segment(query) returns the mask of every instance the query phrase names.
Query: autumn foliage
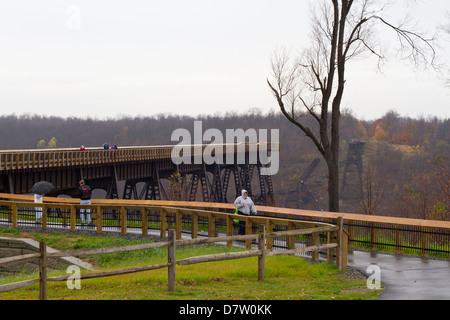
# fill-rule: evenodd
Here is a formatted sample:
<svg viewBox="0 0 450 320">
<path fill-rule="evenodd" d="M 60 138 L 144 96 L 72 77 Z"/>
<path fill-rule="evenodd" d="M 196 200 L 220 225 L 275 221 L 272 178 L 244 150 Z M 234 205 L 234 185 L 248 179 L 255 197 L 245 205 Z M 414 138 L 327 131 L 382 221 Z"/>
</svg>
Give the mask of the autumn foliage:
<svg viewBox="0 0 450 320">
<path fill-rule="evenodd" d="M 450 119 L 440 119 L 436 117 L 404 118 L 394 111 L 389 112 L 379 119 L 371 121 L 358 119 L 345 110 L 341 117 L 339 166 L 341 182 L 350 144 L 356 140 L 365 142 L 361 183 L 356 169 L 352 167 L 346 179 L 348 186 L 341 195 L 340 211 L 345 212 L 432 219 L 449 220 L 450 159 Z M 280 161 L 280 171 L 273 178 L 276 204 L 318 210 L 327 209 L 327 172 L 325 163 L 321 161 L 304 184 L 303 189 L 299 191 L 299 179 L 314 159 L 320 157 L 312 142 L 279 113 L 272 112 L 265 114 L 256 109 L 241 114 L 233 113 L 195 118 L 186 116 L 161 115 L 150 117 L 124 117 L 116 119 L 96 119 L 62 118 L 35 116 L 0 116 L 0 146 L 1 150 L 36 148 L 41 140 L 45 141 L 45 147 L 50 147 L 50 141 L 58 147 L 100 147 L 104 143 L 133 146 L 175 144 L 171 139 L 172 132 L 178 128 L 193 129 L 194 120 L 203 120 L 203 129 L 216 128 L 224 132 L 228 129 L 279 129 L 281 146 Z M 305 121 L 311 121 L 311 128 L 315 128 L 312 121 L 305 113 Z M 288 195 L 293 201 L 284 201 Z"/>
</svg>

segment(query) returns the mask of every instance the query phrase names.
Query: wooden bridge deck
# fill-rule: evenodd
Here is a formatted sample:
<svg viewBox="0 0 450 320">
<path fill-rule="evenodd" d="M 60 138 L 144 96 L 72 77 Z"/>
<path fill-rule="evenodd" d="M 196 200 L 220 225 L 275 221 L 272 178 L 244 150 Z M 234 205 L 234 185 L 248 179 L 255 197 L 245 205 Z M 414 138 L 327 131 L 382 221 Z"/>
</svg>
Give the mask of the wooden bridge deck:
<svg viewBox="0 0 450 320">
<path fill-rule="evenodd" d="M 215 200 L 221 202 L 224 194 L 228 188 L 228 178 L 233 170 L 234 178 L 238 180 L 235 184 L 236 194 L 240 193 L 243 187 L 251 192 L 251 180 L 253 169 L 260 176 L 259 168 L 264 165 L 259 162 L 255 164 L 250 163 L 251 152 L 256 152 L 260 158 L 260 151 L 270 151 L 279 150 L 279 143 L 268 143 L 263 145 L 251 143 L 226 143 L 220 144 L 137 146 L 124 146 L 111 150 L 106 150 L 100 147 L 96 148 L 86 148 L 83 152 L 78 148 L 65 148 L 18 150 L 0 150 L 0 192 L 13 193 L 29 193 L 33 184 L 39 181 L 50 181 L 54 186 L 52 195 L 63 194 L 73 196 L 77 191 L 79 179 L 85 179 L 92 189 L 105 189 L 107 198 L 120 198 L 119 181 L 126 181 L 122 197 L 127 198 L 133 195 L 147 198 L 160 198 L 160 192 L 164 192 L 161 180 L 166 179 L 175 172 L 192 175 L 194 180 L 199 182 L 191 187 L 190 198 L 195 198 L 198 184 L 202 185 L 203 197 L 205 201 Z M 270 177 L 265 176 L 255 180 L 260 185 L 261 193 L 258 197 L 263 201 L 273 201 L 272 187 Z M 212 165 L 205 163 L 205 154 L 222 160 Z M 145 188 L 138 196 L 136 186 L 137 182 L 144 182 Z M 233 154 L 233 163 L 228 165 L 229 154 Z M 186 160 L 191 159 L 190 163 L 175 161 L 180 160 Z M 239 163 L 241 155 L 246 163 Z"/>
<path fill-rule="evenodd" d="M 88 148 L 84 151 L 80 151 L 79 148 L 30 149 L 24 150 L 0 150 L 0 173 L 5 171 L 62 167 L 87 166 L 91 165 L 146 161 L 169 160 L 172 158 L 172 150 L 180 145 L 162 145 L 158 146 L 126 146 L 113 150 L 106 150 L 102 148 Z M 248 152 L 252 145 L 250 144 L 237 143 L 235 144 L 221 144 L 222 148 L 216 146 L 216 150 L 221 150 L 225 154 L 231 150 L 235 153 L 244 152 Z M 191 156 L 193 157 L 202 155 L 207 145 L 191 145 Z M 268 143 L 267 149 L 279 148 L 279 144 Z M 258 150 L 260 144 L 254 146 Z"/>
</svg>

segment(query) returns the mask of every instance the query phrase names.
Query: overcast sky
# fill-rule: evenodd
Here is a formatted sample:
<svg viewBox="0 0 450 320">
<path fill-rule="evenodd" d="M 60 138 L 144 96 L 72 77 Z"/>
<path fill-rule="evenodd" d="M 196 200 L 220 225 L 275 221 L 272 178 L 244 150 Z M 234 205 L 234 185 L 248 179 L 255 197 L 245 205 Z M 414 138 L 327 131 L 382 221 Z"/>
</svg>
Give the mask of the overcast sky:
<svg viewBox="0 0 450 320">
<path fill-rule="evenodd" d="M 295 50 L 308 46 L 309 14 L 306 0 L 229 0 L 225 1 L 199 0 L 144 1 L 64 0 L 0 0 L 0 114 L 28 114 L 104 118 L 111 118 L 119 115 L 146 116 L 162 113 L 190 115 L 207 114 L 223 114 L 227 111 L 244 111 L 256 107 L 263 111 L 278 110 L 276 103 L 266 83 L 266 79 L 270 74 L 270 58 L 277 47 L 286 46 Z M 414 73 L 409 66 L 393 61 L 386 65 L 382 74 L 376 72 L 373 60 L 361 60 L 348 67 L 347 86 L 343 107 L 352 111 L 357 117 L 370 120 L 381 116 L 392 108 L 404 116 L 428 116 L 449 117 L 450 91 L 434 73 Z M 450 1 L 445 0 L 418 1 L 413 17 L 425 29 L 431 30 L 441 23 L 449 23 Z"/>
</svg>

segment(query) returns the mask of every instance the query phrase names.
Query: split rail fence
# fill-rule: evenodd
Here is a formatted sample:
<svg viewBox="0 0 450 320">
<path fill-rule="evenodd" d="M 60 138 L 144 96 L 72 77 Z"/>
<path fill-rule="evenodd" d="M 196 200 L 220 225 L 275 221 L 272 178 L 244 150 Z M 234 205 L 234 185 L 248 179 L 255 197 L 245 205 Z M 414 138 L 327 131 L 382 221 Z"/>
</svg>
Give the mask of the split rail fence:
<svg viewBox="0 0 450 320">
<path fill-rule="evenodd" d="M 39 259 L 39 278 L 1 285 L 0 292 L 15 290 L 39 283 L 39 300 L 47 300 L 47 281 L 68 281 L 71 276 L 61 276 L 47 277 L 47 259 L 52 258 L 72 256 L 81 256 L 156 248 L 168 247 L 168 262 L 164 264 L 146 266 L 103 272 L 84 274 L 80 274 L 80 280 L 127 274 L 164 268 L 168 268 L 168 291 L 175 291 L 176 265 L 188 265 L 200 263 L 253 257 L 258 256 L 258 280 L 262 282 L 265 278 L 265 257 L 272 256 L 294 254 L 302 252 L 313 252 L 313 261 L 319 261 L 319 250 L 335 250 L 337 268 L 341 270 L 346 268 L 347 239 L 343 227 L 341 218 L 337 226 L 325 225 L 301 229 L 266 233 L 265 224 L 260 224 L 258 234 L 202 238 L 194 239 L 176 240 L 176 233 L 175 229 L 169 229 L 167 240 L 159 242 L 108 248 L 104 248 L 47 253 L 45 242 L 40 242 L 39 253 L 11 257 L 0 259 L 0 267 L 13 264 L 21 263 L 35 259 Z M 239 252 L 230 252 L 219 254 L 192 257 L 176 261 L 176 248 L 182 246 L 221 242 L 229 242 L 237 240 L 257 241 L 258 249 Z M 285 236 L 291 237 L 301 235 L 312 235 L 314 245 L 281 251 L 272 251 L 267 249 L 267 240 Z M 321 244 L 319 236 L 321 232 L 336 233 L 336 243 Z"/>
</svg>

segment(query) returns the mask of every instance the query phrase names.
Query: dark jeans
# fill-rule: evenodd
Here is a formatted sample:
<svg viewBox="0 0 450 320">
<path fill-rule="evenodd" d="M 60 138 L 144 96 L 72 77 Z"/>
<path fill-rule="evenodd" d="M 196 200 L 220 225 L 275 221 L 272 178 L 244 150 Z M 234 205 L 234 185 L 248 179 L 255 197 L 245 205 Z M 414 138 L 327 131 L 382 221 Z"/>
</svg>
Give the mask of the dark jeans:
<svg viewBox="0 0 450 320">
<path fill-rule="evenodd" d="M 245 221 L 239 220 L 238 225 L 239 229 L 238 230 L 238 235 L 245 235 Z M 238 210 L 238 215 L 240 215 L 247 216 L 247 215 Z"/>
</svg>

